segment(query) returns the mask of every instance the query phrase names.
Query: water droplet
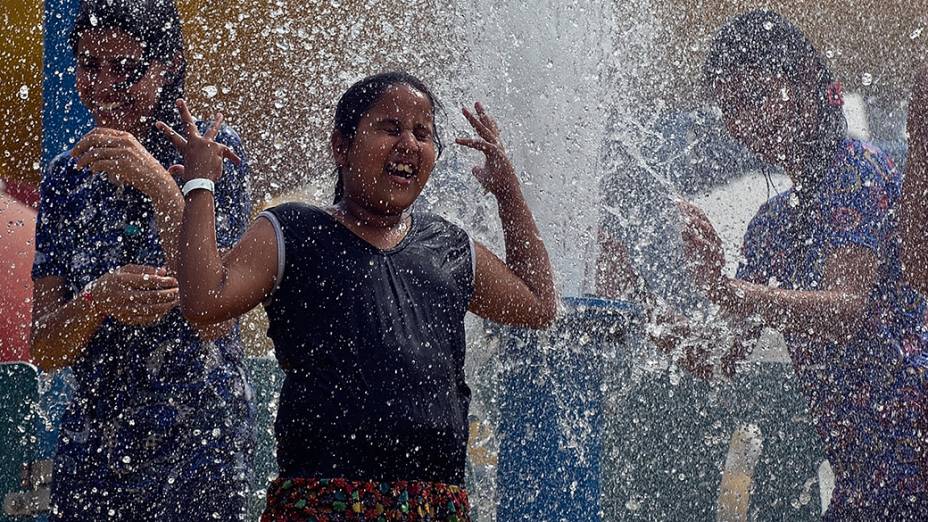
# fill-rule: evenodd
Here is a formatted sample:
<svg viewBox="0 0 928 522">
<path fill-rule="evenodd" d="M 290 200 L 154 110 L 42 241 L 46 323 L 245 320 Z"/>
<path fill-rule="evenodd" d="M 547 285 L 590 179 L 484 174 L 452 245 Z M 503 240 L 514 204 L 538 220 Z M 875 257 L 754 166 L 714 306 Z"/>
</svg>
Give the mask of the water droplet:
<svg viewBox="0 0 928 522">
<path fill-rule="evenodd" d="M 774 26 L 773 22 L 769 21 L 768 21 L 763 24 L 764 29 L 768 31 L 772 30 Z"/>
<path fill-rule="evenodd" d="M 866 86 L 870 86 L 873 82 L 873 78 L 872 74 L 868 73 L 864 73 L 861 78 L 862 85 Z"/>
<path fill-rule="evenodd" d="M 123 463 L 127 464 L 131 463 L 131 459 L 129 456 L 125 456 L 121 459 Z"/>
<path fill-rule="evenodd" d="M 89 18 L 89 19 L 91 26 L 95 27 L 98 25 L 99 21 L 95 14 L 91 14 Z"/>
<path fill-rule="evenodd" d="M 210 85 L 203 87 L 203 91 L 206 95 L 208 98 L 212 98 L 216 96 L 218 92 L 218 88 L 214 85 Z"/>
<path fill-rule="evenodd" d="M 29 89 L 27 85 L 22 85 L 19 90 L 18 93 L 20 99 L 24 100 L 28 99 L 29 95 Z"/>
</svg>

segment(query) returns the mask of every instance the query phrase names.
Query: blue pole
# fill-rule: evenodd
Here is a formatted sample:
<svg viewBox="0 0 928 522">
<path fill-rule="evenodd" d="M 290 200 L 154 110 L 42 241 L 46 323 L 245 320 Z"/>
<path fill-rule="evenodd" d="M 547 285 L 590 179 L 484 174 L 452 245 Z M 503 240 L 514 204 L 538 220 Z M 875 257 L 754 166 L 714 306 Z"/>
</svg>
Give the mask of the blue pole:
<svg viewBox="0 0 928 522">
<path fill-rule="evenodd" d="M 91 116 L 79 100 L 75 85 L 75 61 L 68 41 L 79 6 L 79 0 L 46 0 L 44 4 L 44 49 L 43 72 L 43 106 L 42 166 L 43 170 L 55 156 L 71 148 L 79 137 L 91 129 L 93 124 Z"/>
</svg>

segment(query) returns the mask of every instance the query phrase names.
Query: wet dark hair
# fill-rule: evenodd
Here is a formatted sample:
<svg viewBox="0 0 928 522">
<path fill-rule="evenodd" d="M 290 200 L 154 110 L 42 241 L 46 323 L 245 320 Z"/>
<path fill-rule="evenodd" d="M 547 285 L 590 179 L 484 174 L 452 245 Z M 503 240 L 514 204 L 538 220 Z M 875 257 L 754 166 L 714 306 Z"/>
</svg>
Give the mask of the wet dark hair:
<svg viewBox="0 0 928 522">
<path fill-rule="evenodd" d="M 796 88 L 798 102 L 818 115 L 816 127 L 812 129 L 808 145 L 803 183 L 811 189 L 818 183 L 831 164 L 838 145 L 846 136 L 847 124 L 841 107 L 829 102 L 829 89 L 835 81 L 824 57 L 795 25 L 778 13 L 767 10 L 755 10 L 733 17 L 717 32 L 712 41 L 703 68 L 703 74 L 706 85 L 711 88 L 715 83 L 737 73 L 749 71 L 765 71 L 782 77 Z"/>
<path fill-rule="evenodd" d="M 104 29 L 118 29 L 136 38 L 143 47 L 144 68 L 123 83 L 127 90 L 147 72 L 147 67 L 156 61 L 171 65 L 173 73 L 164 87 L 157 102 L 151 123 L 160 120 L 181 131 L 180 119 L 175 107 L 175 100 L 183 97 L 186 77 L 186 62 L 180 16 L 174 0 L 81 0 L 79 11 L 69 38 L 70 47 L 76 58 L 81 37 L 87 30 Z M 160 132 L 153 131 L 147 136 L 139 137 L 152 154 L 163 163 L 170 161 L 174 150 L 169 141 Z"/>
<path fill-rule="evenodd" d="M 400 71 L 390 71 L 369 76 L 355 83 L 341 96 L 336 107 L 334 125 L 334 130 L 343 136 L 350 144 L 356 136 L 360 120 L 377 102 L 390 87 L 398 85 L 405 85 L 421 93 L 427 97 L 433 109 L 433 121 L 432 138 L 439 156 L 443 150 L 444 146 L 438 131 L 437 120 L 438 113 L 444 109 L 438 99 L 424 83 L 413 75 Z M 338 202 L 342 199 L 344 192 L 342 174 L 339 170 L 337 175 L 334 202 Z"/>
</svg>

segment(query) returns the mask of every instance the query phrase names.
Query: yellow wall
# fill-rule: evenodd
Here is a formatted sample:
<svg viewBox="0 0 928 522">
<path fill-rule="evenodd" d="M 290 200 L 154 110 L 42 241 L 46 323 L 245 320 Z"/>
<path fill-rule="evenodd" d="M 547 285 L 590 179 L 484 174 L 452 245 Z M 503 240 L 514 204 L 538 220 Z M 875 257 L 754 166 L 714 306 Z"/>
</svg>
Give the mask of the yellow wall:
<svg viewBox="0 0 928 522">
<path fill-rule="evenodd" d="M 210 110 L 222 110 L 231 124 L 241 132 L 252 155 L 257 195 L 275 195 L 303 184 L 307 178 L 327 175 L 328 161 L 325 143 L 337 94 L 354 78 L 385 68 L 404 67 L 430 81 L 453 69 L 454 56 L 448 55 L 449 26 L 456 22 L 432 16 L 439 1 L 375 2 L 371 8 L 365 0 L 333 2 L 205 0 L 179 0 L 188 46 L 189 71 L 188 96 L 202 117 Z M 779 9 L 809 33 L 820 49 L 833 51 L 833 67 L 849 89 L 858 89 L 863 72 L 876 78 L 869 92 L 886 96 L 904 96 L 914 65 L 924 59 L 928 33 L 928 9 L 923 2 L 907 0 L 808 1 L 704 0 L 673 0 L 668 3 L 652 1 L 663 26 L 658 42 L 672 67 L 668 77 L 674 89 L 658 84 L 657 94 L 673 92 L 672 100 L 693 100 L 698 94 L 698 70 L 709 35 L 729 16 L 749 8 L 767 6 Z M 3 0 L 0 17 L 5 29 L 0 34 L 0 178 L 37 180 L 38 174 L 32 167 L 39 157 L 41 118 L 42 1 Z M 20 100 L 19 91 L 25 84 L 29 97 Z M 216 96 L 207 96 L 206 86 L 216 86 Z M 911 37 L 920 27 L 924 31 L 916 39 Z"/>
<path fill-rule="evenodd" d="M 696 91 L 699 70 L 707 44 L 713 33 L 727 18 L 750 9 L 767 8 L 776 10 L 797 24 L 813 41 L 819 50 L 830 55 L 830 63 L 836 75 L 848 90 L 859 90 L 865 94 L 892 97 L 906 97 L 915 67 L 928 59 L 928 4 L 923 0 L 857 0 L 849 1 L 831 0 L 809 1 L 785 0 L 673 0 L 659 11 L 666 23 L 663 47 L 670 64 L 676 64 L 673 74 L 680 84 L 676 91 L 685 95 Z M 870 74 L 874 82 L 866 88 L 861 81 L 864 74 Z"/>
<path fill-rule="evenodd" d="M 42 35 L 42 1 L 4 0 L 0 7 L 0 95 L 0 179 L 13 180 L 38 180 L 38 171 L 32 166 L 39 161 L 41 133 Z M 24 100 L 20 95 L 20 90 L 25 85 L 27 94 Z"/>
<path fill-rule="evenodd" d="M 255 194 L 275 196 L 305 184 L 308 179 L 331 175 L 327 144 L 337 96 L 352 82 L 365 75 L 391 68 L 404 68 L 428 80 L 438 77 L 451 60 L 441 57 L 441 41 L 448 33 L 432 16 L 435 0 L 378 1 L 356 0 L 327 1 L 281 0 L 273 2 L 201 1 L 196 8 L 185 8 L 185 34 L 187 38 L 189 67 L 188 96 L 202 117 L 212 110 L 222 110 L 230 124 L 244 136 L 252 161 Z M 217 87 L 215 96 L 207 97 L 205 87 Z"/>
</svg>

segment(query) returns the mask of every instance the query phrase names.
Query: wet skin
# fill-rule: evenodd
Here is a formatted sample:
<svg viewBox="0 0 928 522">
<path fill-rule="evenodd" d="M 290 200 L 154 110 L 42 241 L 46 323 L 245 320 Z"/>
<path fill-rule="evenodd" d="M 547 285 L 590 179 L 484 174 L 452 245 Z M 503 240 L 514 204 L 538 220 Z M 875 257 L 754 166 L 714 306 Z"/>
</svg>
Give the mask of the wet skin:
<svg viewBox="0 0 928 522">
<path fill-rule="evenodd" d="M 152 118 L 158 98 L 168 79 L 169 68 L 166 64 L 156 61 L 146 63 L 140 42 L 128 33 L 115 29 L 85 30 L 78 43 L 77 49 L 76 88 L 81 101 L 91 113 L 97 126 L 131 133 L 141 139 L 150 131 L 153 123 Z M 137 77 L 137 81 L 125 89 L 126 82 Z"/>
<path fill-rule="evenodd" d="M 409 232 L 407 212 L 428 180 L 437 157 L 431 134 L 434 109 L 427 96 L 404 84 L 395 84 L 361 118 L 357 134 L 350 140 L 336 132 L 331 137 L 332 154 L 343 175 L 344 195 L 337 205 L 326 210 L 362 239 L 380 249 L 394 248 Z M 533 217 L 523 197 L 517 175 L 502 146 L 498 126 L 478 102 L 472 112 L 464 108 L 463 114 L 479 137 L 456 139 L 457 144 L 482 152 L 486 162 L 473 168 L 474 176 L 497 201 L 506 247 L 506 262 L 476 241 L 474 288 L 469 311 L 498 323 L 537 328 L 547 327 L 554 319 L 557 302 L 548 256 Z M 212 195 L 206 191 L 193 191 L 187 195 L 181 233 L 182 250 L 179 265 L 182 313 L 193 324 L 209 324 L 237 317 L 264 301 L 271 294 L 277 275 L 277 237 L 268 219 L 258 219 L 225 257 L 216 252 Z M 183 179 L 202 178 L 217 179 L 221 173 L 222 152 L 209 134 L 200 136 L 182 99 L 177 102 L 189 134 L 186 139 L 160 122 L 157 127 L 167 134 L 184 158 Z"/>
<path fill-rule="evenodd" d="M 781 77 L 767 73 L 750 71 L 736 74 L 717 81 L 713 86 L 716 101 L 722 112 L 726 128 L 731 136 L 767 162 L 781 167 L 789 173 L 801 172 L 803 159 L 801 144 L 807 140 L 818 116 L 803 108 L 793 85 Z"/>
<path fill-rule="evenodd" d="M 338 133 L 333 134 L 332 143 L 336 164 L 344 173 L 345 199 L 355 206 L 363 207 L 366 212 L 391 216 L 399 215 L 413 203 L 425 186 L 435 164 L 437 153 L 433 137 L 433 111 L 430 100 L 423 94 L 405 85 L 396 85 L 387 89 L 384 94 L 360 120 L 356 136 L 349 141 Z"/>
</svg>

